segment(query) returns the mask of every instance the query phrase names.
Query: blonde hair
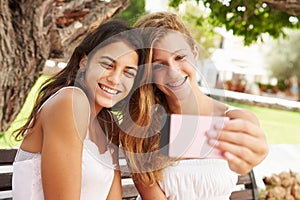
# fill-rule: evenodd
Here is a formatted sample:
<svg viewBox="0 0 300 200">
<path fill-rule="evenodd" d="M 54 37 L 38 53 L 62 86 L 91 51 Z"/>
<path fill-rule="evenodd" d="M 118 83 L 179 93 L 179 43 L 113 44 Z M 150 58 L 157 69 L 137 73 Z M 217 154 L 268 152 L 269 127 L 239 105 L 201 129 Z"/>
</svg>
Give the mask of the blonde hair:
<svg viewBox="0 0 300 200">
<path fill-rule="evenodd" d="M 158 30 L 149 29 L 156 37 L 155 39 L 150 37 L 151 38 L 144 38 L 144 40 L 146 39 L 146 46 L 148 42 L 151 46 L 151 43 L 156 42 L 159 37 L 163 37 L 166 34 L 170 32 L 175 32 L 183 34 L 187 40 L 187 41 L 191 48 L 195 45 L 195 41 L 193 39 L 191 34 L 179 16 L 173 13 L 167 12 L 157 12 L 155 13 L 149 14 L 142 17 L 134 24 L 135 29 L 136 28 L 141 28 L 143 34 L 147 33 L 147 36 L 149 36 L 149 31 L 145 31 L 144 27 L 145 28 L 151 28 L 151 27 L 156 29 Z"/>
<path fill-rule="evenodd" d="M 165 112 L 170 113 L 169 108 L 164 93 L 159 90 L 154 84 L 151 84 L 153 92 L 156 95 L 151 97 L 152 99 L 151 105 L 157 104 L 162 106 L 165 109 L 159 109 L 155 111 L 155 117 L 153 117 L 146 123 L 138 125 L 148 125 L 149 128 L 145 131 L 136 129 L 131 131 L 125 131 L 128 132 L 135 133 L 134 135 L 122 134 L 121 137 L 122 144 L 126 154 L 128 164 L 132 171 L 133 179 L 143 184 L 151 186 L 159 180 L 162 180 L 161 170 L 173 163 L 175 160 L 162 155 L 159 153 L 160 145 L 160 128 L 161 124 L 160 121 L 161 117 Z M 148 55 L 145 62 L 151 66 L 153 45 L 167 34 L 173 32 L 178 32 L 184 35 L 187 42 L 192 49 L 194 47 L 195 43 L 186 27 L 179 17 L 175 14 L 167 12 L 159 12 L 142 16 L 134 25 L 135 28 L 139 28 L 144 40 L 145 46 L 149 47 L 146 51 Z"/>
</svg>

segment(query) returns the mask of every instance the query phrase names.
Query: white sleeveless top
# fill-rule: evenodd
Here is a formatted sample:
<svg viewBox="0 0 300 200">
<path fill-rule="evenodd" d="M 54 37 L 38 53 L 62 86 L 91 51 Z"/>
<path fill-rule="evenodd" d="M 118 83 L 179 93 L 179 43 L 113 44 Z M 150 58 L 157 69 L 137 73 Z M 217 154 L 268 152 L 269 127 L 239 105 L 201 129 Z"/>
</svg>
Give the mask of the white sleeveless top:
<svg viewBox="0 0 300 200">
<path fill-rule="evenodd" d="M 105 200 L 110 190 L 114 176 L 114 168 L 111 155 L 108 149 L 104 154 L 99 154 L 97 145 L 87 138 L 83 141 L 82 163 L 82 167 L 81 200 Z M 12 183 L 13 189 L 13 200 L 43 200 L 44 198 L 41 173 L 41 153 L 32 153 L 26 152 L 21 149 L 20 148 L 13 164 L 13 179 Z M 48 100 L 57 94 L 60 90 L 51 96 Z"/>
<path fill-rule="evenodd" d="M 195 200 L 228 200 L 232 192 L 235 188 L 237 182 L 238 176 L 235 172 L 231 171 L 226 160 L 220 159 L 190 159 L 186 160 L 181 160 L 177 162 L 172 166 L 163 169 L 162 173 L 163 177 L 163 181 L 159 182 L 160 187 L 164 192 L 168 200 L 180 200 L 184 199 Z"/>
</svg>

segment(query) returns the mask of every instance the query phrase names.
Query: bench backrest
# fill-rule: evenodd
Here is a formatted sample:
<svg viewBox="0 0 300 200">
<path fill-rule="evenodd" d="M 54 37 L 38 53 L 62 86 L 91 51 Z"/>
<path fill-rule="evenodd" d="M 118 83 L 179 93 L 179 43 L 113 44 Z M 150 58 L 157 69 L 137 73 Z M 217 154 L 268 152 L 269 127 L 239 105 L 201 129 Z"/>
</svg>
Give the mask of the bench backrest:
<svg viewBox="0 0 300 200">
<path fill-rule="evenodd" d="M 237 186 L 237 190 L 231 193 L 230 200 L 258 200 L 259 198 L 259 196 L 255 178 L 253 171 L 251 170 L 248 174 L 244 175 L 240 175 L 238 178 Z"/>
<path fill-rule="evenodd" d="M 12 200 L 12 195 L 11 191 L 12 187 L 12 164 L 17 151 L 16 149 L 0 149 L 0 200 Z M 232 200 L 258 200 L 258 195 L 257 188 L 253 172 L 252 170 L 251 172 L 243 176 L 239 176 L 237 187 L 238 190 L 233 192 L 230 198 Z M 120 165 L 122 180 L 122 193 L 123 199 L 131 200 L 136 198 L 138 194 L 137 190 L 135 187 L 128 169 L 125 158 L 124 159 L 124 154 L 120 153 Z"/>
<path fill-rule="evenodd" d="M 1 149 L 0 152 L 0 199 L 3 199 L 8 200 L 13 198 L 11 198 L 12 182 L 12 164 L 14 160 L 17 150 L 15 149 Z"/>
</svg>

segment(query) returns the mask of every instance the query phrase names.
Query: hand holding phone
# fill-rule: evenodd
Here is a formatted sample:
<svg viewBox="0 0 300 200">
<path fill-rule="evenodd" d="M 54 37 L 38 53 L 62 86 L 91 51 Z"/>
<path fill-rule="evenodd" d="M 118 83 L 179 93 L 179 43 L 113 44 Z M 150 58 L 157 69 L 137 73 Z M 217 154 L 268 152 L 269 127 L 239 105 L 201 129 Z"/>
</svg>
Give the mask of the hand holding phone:
<svg viewBox="0 0 300 200">
<path fill-rule="evenodd" d="M 215 125 L 219 126 L 223 126 L 225 121 L 229 120 L 229 117 L 204 116 L 190 115 L 174 114 L 165 115 L 162 119 L 162 125 L 160 143 L 160 152 L 170 157 L 175 158 L 222 158 L 222 152 L 219 150 L 208 144 L 208 140 L 206 134 L 207 131 L 214 128 Z"/>
</svg>

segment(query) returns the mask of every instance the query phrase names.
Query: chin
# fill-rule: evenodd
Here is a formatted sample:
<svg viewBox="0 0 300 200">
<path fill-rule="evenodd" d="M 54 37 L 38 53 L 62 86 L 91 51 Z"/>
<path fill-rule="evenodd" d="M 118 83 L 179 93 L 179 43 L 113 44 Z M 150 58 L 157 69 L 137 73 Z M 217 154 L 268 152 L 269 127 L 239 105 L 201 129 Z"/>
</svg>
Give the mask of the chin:
<svg viewBox="0 0 300 200">
<path fill-rule="evenodd" d="M 107 108 L 108 109 L 112 108 L 115 104 L 109 103 L 104 103 L 102 102 L 98 104 L 99 106 L 99 107 L 103 108 Z"/>
<path fill-rule="evenodd" d="M 190 93 L 191 95 L 191 90 L 188 91 L 186 90 L 181 92 L 175 93 L 176 98 L 180 101 L 180 100 L 184 100 L 191 97 Z"/>
<path fill-rule="evenodd" d="M 193 96 L 191 95 L 193 92 L 193 90 L 190 84 L 186 84 L 185 87 L 184 87 L 179 90 L 169 90 L 172 92 L 176 99 L 180 101 L 181 100 L 185 100 L 186 98 L 190 98 Z"/>
</svg>

